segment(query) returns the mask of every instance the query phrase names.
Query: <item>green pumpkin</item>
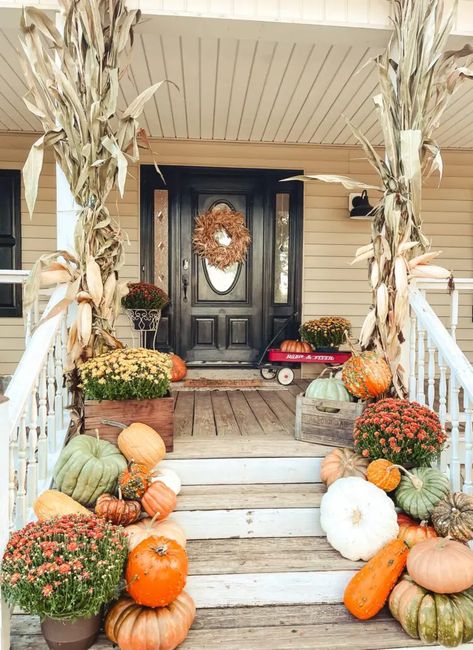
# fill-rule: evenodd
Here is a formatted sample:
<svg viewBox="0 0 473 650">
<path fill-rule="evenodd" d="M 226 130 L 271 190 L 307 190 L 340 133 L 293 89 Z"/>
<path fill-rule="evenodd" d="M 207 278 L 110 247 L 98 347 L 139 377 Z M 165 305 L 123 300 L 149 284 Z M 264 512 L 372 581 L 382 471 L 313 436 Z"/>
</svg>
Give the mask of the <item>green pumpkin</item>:
<svg viewBox="0 0 473 650">
<path fill-rule="evenodd" d="M 423 467 L 410 470 L 406 475 L 403 475 L 400 483 L 394 494 L 395 504 L 407 514 L 416 519 L 421 521 L 429 519 L 434 509 L 438 502 L 447 497 L 450 492 L 450 483 L 448 478 L 438 470 L 430 467 Z"/>
<path fill-rule="evenodd" d="M 450 595 L 437 594 L 426 590 L 415 583 L 407 574 L 394 588 L 389 599 L 389 608 L 393 616 L 401 625 L 406 633 L 413 638 L 419 639 L 426 644 L 436 644 L 448 647 L 455 647 L 473 641 L 473 589 Z"/>
<path fill-rule="evenodd" d="M 313 399 L 328 400 L 332 400 L 344 402 L 350 402 L 350 395 L 342 381 L 330 375 L 330 378 L 317 378 L 310 383 L 305 392 L 305 397 Z M 321 407 L 319 410 L 327 412 L 336 412 L 340 409 L 334 409 L 326 407 Z"/>
<path fill-rule="evenodd" d="M 54 468 L 53 477 L 55 487 L 83 505 L 89 507 L 94 506 L 97 499 L 103 493 L 115 493 L 119 474 L 127 468 L 127 462 L 116 446 L 106 441 L 86 435 L 79 435 L 72 439 L 63 450 Z"/>
</svg>

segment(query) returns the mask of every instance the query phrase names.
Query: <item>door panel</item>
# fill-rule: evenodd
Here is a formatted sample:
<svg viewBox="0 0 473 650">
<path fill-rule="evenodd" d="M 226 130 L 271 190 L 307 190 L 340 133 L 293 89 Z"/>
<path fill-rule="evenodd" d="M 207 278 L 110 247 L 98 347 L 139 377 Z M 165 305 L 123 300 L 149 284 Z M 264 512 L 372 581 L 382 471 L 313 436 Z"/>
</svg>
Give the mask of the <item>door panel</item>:
<svg viewBox="0 0 473 650">
<path fill-rule="evenodd" d="M 173 349 L 191 364 L 229 365 L 238 364 L 253 365 L 272 337 L 289 316 L 300 309 L 302 234 L 302 183 L 279 184 L 279 180 L 300 171 L 280 171 L 161 167 L 169 199 L 169 281 L 171 304 L 164 315 L 165 320 L 158 333 L 158 349 Z M 196 216 L 223 204 L 243 215 L 251 236 L 246 261 L 221 272 L 194 253 L 192 243 L 193 226 Z M 159 223 L 154 231 L 156 212 L 152 206 L 156 189 L 165 187 L 152 166 L 143 166 L 141 172 L 141 231 L 142 279 L 152 282 L 163 275 L 162 260 L 157 260 L 156 237 Z M 281 333 L 281 337 L 296 336 L 298 326 L 293 324 Z M 228 235 L 220 233 L 222 244 L 228 240 Z M 160 330 L 166 324 L 166 332 Z"/>
</svg>

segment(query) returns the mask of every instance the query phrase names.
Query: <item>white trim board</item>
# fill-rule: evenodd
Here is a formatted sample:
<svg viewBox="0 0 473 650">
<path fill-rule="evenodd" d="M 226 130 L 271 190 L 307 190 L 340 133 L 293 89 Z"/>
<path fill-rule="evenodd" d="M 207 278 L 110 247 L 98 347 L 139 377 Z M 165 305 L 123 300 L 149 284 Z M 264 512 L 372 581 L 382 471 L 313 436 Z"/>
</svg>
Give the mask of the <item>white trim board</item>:
<svg viewBox="0 0 473 650">
<path fill-rule="evenodd" d="M 184 528 L 188 539 L 214 539 L 247 538 L 296 537 L 319 537 L 325 535 L 320 526 L 320 508 L 301 508 L 279 509 L 269 509 L 243 510 L 179 511 L 173 513 L 172 518 Z"/>
<path fill-rule="evenodd" d="M 200 608 L 276 605 L 287 605 L 326 603 L 342 603 L 344 589 L 356 571 L 340 571 L 338 572 L 316 572 L 236 574 L 199 576 L 189 576 L 187 582 L 186 589 L 198 604 Z"/>
<path fill-rule="evenodd" d="M 192 459 L 172 460 L 164 461 L 161 466 L 170 468 L 178 473 L 184 485 L 211 485 L 236 484 L 287 483 L 320 483 L 320 474 L 321 458 L 306 458 L 302 457 L 286 458 L 248 458 L 236 459 L 232 458 L 218 459 Z"/>
</svg>

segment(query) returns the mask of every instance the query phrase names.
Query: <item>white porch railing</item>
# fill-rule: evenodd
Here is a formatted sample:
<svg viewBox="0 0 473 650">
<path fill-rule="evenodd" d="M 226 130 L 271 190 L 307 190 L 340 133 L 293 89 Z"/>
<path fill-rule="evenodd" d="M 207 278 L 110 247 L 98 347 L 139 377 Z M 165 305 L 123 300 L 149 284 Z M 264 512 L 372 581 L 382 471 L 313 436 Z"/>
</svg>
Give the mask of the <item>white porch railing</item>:
<svg viewBox="0 0 473 650">
<path fill-rule="evenodd" d="M 62 285 L 53 291 L 46 308 L 42 312 L 39 300 L 25 315 L 25 350 L 5 393 L 5 398 L 0 399 L 0 558 L 2 555 L 11 531 L 21 527 L 31 519 L 33 502 L 41 492 L 49 487 L 53 467 L 58 455 L 63 447 L 70 418 L 66 409 L 68 397 L 63 378 L 66 353 L 67 332 L 65 311 L 55 315 L 35 329 L 40 317 L 48 314 L 66 294 L 66 286 Z M 9 648 L 9 630 L 10 612 L 2 601 L 0 615 L 0 648 Z M 24 282 L 25 276 L 15 272 L 14 277 L 3 272 L 0 276 L 0 283 Z"/>
<path fill-rule="evenodd" d="M 410 288 L 410 304 L 411 308 L 410 329 L 408 334 L 409 356 L 409 398 L 427 405 L 438 413 L 442 424 L 447 430 L 449 437 L 449 446 L 442 455 L 441 464 L 442 468 L 448 470 L 453 490 L 462 490 L 469 494 L 473 494 L 473 478 L 472 474 L 473 454 L 473 367 L 457 343 L 457 332 L 462 294 L 473 291 L 473 279 L 460 279 L 455 281 L 455 288 L 450 293 L 447 281 L 439 280 L 419 281 Z M 443 323 L 427 299 L 427 295 L 439 295 L 440 291 L 445 296 L 444 305 L 448 310 L 447 325 Z"/>
</svg>

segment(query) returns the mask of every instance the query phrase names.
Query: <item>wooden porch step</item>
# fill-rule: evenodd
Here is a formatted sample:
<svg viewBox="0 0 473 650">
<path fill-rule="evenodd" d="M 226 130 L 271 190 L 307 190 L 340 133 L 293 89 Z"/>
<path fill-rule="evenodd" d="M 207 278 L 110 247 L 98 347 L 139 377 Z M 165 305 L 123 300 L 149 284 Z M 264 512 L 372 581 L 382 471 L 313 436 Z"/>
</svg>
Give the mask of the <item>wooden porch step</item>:
<svg viewBox="0 0 473 650">
<path fill-rule="evenodd" d="M 344 558 L 330 546 L 325 538 L 305 537 L 294 538 L 246 539 L 213 540 L 209 543 L 205 540 L 192 540 L 188 542 L 187 549 L 189 560 L 189 576 L 208 575 L 283 572 L 356 570 L 362 567 L 364 562 L 354 562 Z"/>
<path fill-rule="evenodd" d="M 193 626 L 186 641 L 179 647 L 183 650 L 233 650 L 240 648 L 247 650 L 351 650 L 402 650 L 425 647 L 420 641 L 409 638 L 390 616 L 388 611 L 384 610 L 374 619 L 365 622 L 357 621 L 351 617 L 342 605 L 329 605 L 323 604 L 262 607 L 199 609 Z M 26 616 L 13 616 L 11 650 L 48 650 L 41 636 L 38 618 Z M 111 650 L 112 644 L 102 635 L 94 646 L 93 650 Z M 473 643 L 462 646 L 465 650 L 473 648 Z M 427 646 L 432 650 L 441 650 L 440 646 Z"/>
<path fill-rule="evenodd" d="M 177 501 L 177 511 L 207 510 L 222 509 L 230 510 L 237 509 L 284 508 L 306 508 L 319 507 L 322 496 L 325 491 L 325 486 L 320 483 L 310 483 L 300 484 L 296 483 L 286 484 L 277 483 L 276 484 L 236 485 L 206 485 L 184 486 Z"/>
</svg>

